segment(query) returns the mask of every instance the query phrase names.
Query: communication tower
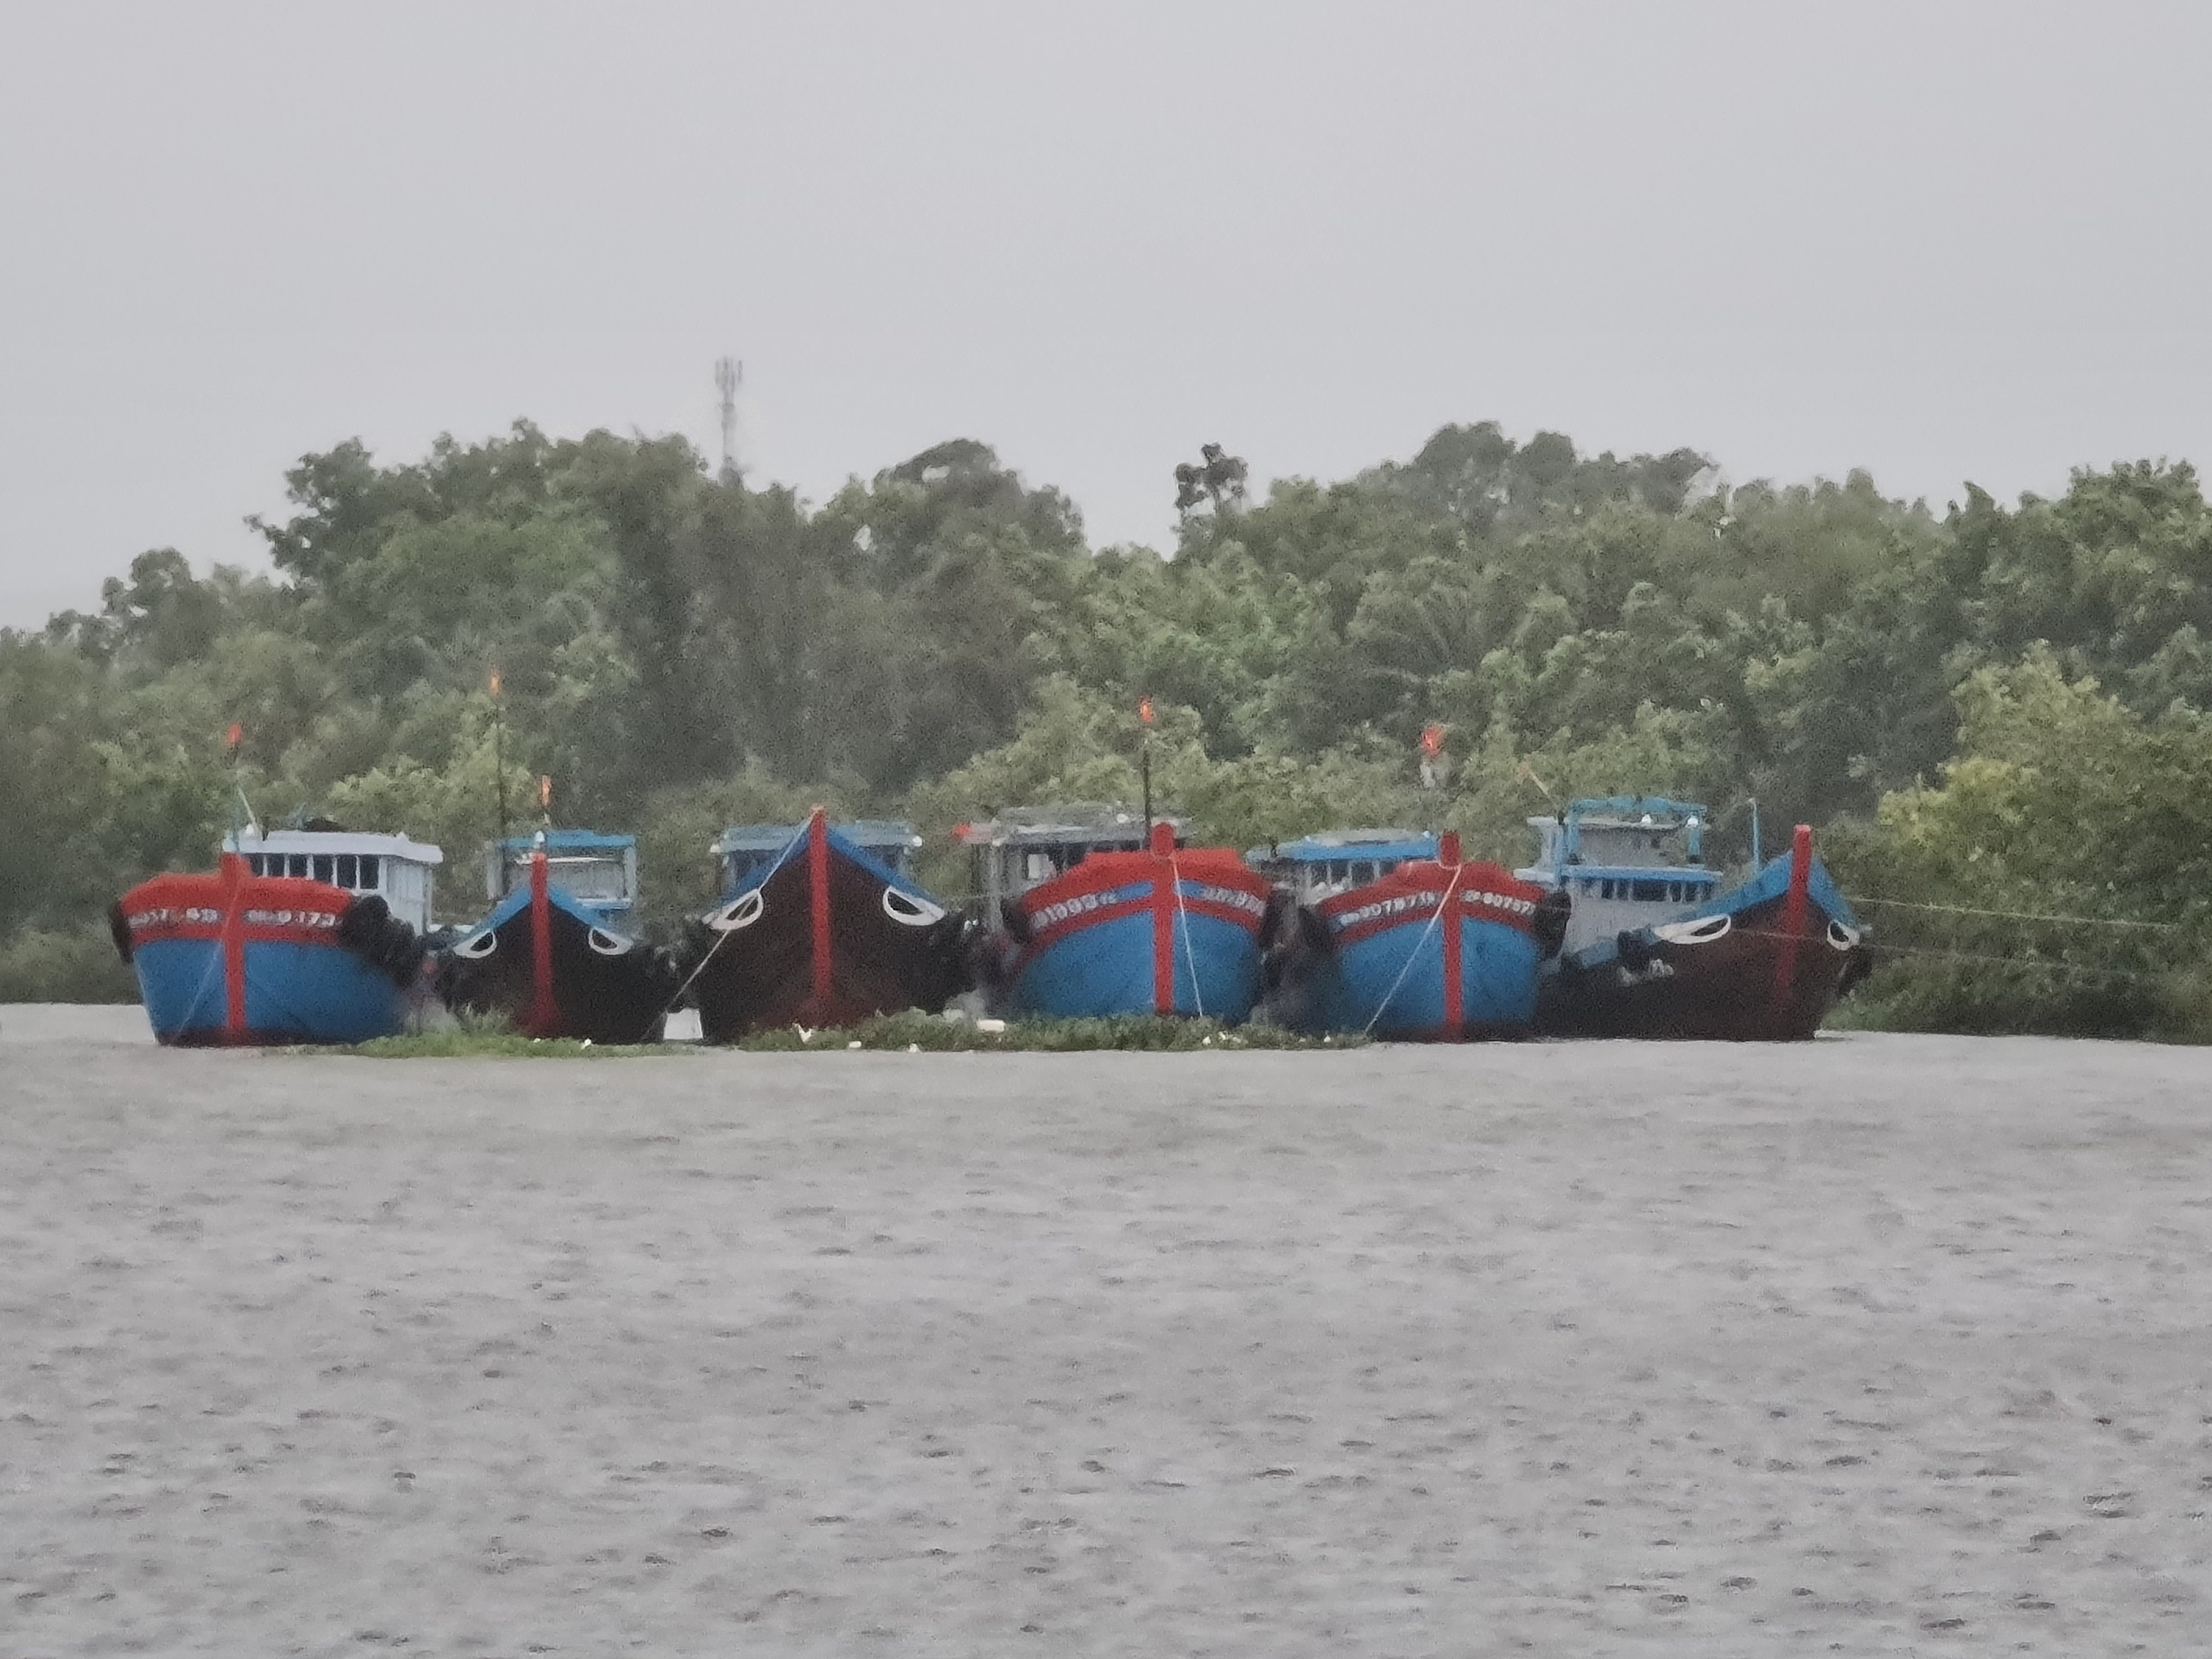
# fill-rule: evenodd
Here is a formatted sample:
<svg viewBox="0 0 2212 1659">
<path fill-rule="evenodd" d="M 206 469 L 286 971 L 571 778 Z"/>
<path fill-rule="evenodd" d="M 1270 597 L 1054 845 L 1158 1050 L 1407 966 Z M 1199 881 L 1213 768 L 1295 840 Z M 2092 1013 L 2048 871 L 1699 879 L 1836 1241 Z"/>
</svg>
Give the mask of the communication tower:
<svg viewBox="0 0 2212 1659">
<path fill-rule="evenodd" d="M 742 482 L 736 452 L 737 419 L 737 392 L 742 382 L 742 362 L 727 356 L 718 360 L 715 366 L 715 383 L 719 392 L 721 442 L 721 474 L 725 481 L 734 483 Z"/>
</svg>

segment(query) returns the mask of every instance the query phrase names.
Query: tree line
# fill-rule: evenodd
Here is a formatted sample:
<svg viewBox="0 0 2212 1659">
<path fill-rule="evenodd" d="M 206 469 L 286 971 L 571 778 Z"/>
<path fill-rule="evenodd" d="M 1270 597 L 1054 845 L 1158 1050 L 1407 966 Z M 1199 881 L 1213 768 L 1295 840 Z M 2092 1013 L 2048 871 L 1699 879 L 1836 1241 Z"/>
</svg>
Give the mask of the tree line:
<svg viewBox="0 0 2212 1659">
<path fill-rule="evenodd" d="M 1752 800 L 1768 824 L 1814 822 L 1892 956 L 1862 1017 L 1916 1026 L 2196 1035 L 2212 1024 L 2204 807 L 2212 792 L 2212 515 L 2190 466 L 2143 461 L 2076 472 L 2063 496 L 2002 504 L 1973 486 L 1942 511 L 1884 496 L 1864 473 L 1805 486 L 1726 485 L 1704 454 L 1590 455 L 1558 433 L 1517 442 L 1492 423 L 1442 428 L 1414 455 L 1332 484 L 1294 479 L 1257 499 L 1190 484 L 1174 550 L 1092 546 L 1068 497 L 1024 480 L 981 442 L 945 442 L 816 502 L 714 476 L 681 438 L 550 438 L 527 423 L 478 444 L 442 439 L 423 460 L 384 465 L 355 442 L 306 457 L 287 475 L 289 514 L 258 522 L 274 570 L 196 575 L 173 549 L 144 552 L 86 609 L 0 639 L 0 998 L 129 995 L 101 920 L 112 897 L 155 869 L 207 867 L 237 779 L 264 823 L 306 812 L 437 841 L 454 857 L 445 904 L 465 912 L 472 851 L 494 830 L 500 786 L 491 672 L 499 671 L 508 798 L 520 805 L 550 775 L 558 820 L 641 833 L 649 915 L 662 925 L 710 894 L 705 845 L 724 822 L 796 819 L 807 805 L 912 817 L 931 840 L 927 876 L 950 893 L 967 880 L 944 836 L 953 823 L 1025 801 L 1135 797 L 1140 744 L 1149 741 L 1157 786 L 1206 838 L 1242 847 L 1339 824 L 1450 826 L 1484 855 L 1524 862 L 1528 817 L 1578 793 L 1668 793 L 1711 803 L 1724 856 L 1746 853 Z M 1421 787 L 1417 746 L 1429 725 L 1446 728 L 1446 781 Z"/>
</svg>

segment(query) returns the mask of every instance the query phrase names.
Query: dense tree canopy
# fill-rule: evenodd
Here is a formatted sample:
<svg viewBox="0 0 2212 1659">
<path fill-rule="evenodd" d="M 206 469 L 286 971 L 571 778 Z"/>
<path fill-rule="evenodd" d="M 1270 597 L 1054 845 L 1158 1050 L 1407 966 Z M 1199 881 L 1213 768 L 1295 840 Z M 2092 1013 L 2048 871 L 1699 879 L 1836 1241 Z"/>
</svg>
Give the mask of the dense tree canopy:
<svg viewBox="0 0 2212 1659">
<path fill-rule="evenodd" d="M 1352 822 L 1448 823 L 1494 856 L 1526 855 L 1525 817 L 1571 793 L 1657 791 L 1709 800 L 1726 851 L 1743 851 L 1749 810 L 1836 828 L 1852 877 L 1876 897 L 1944 901 L 2158 919 L 2176 873 L 2206 858 L 2200 815 L 2212 685 L 2212 514 L 2190 467 L 2139 462 L 2077 474 L 2063 497 L 2003 505 L 1975 488 L 1944 512 L 1884 497 L 1864 474 L 1803 486 L 1729 486 L 1705 455 L 1587 455 L 1558 433 L 1519 442 L 1491 423 L 1444 428 L 1413 457 L 1332 485 L 1296 479 L 1187 516 L 1173 552 L 1090 547 L 1075 506 L 966 438 L 941 444 L 816 503 L 714 477 L 679 438 L 550 438 L 526 423 L 481 444 L 442 440 L 421 461 L 382 465 L 355 442 L 305 458 L 289 475 L 290 515 L 260 524 L 276 572 L 197 576 L 174 550 L 147 551 L 86 611 L 0 639 L 0 995 L 117 990 L 98 920 L 110 898 L 151 870 L 205 864 L 239 784 L 264 822 L 307 810 L 442 842 L 462 865 L 497 818 L 492 670 L 501 671 L 510 797 L 552 775 L 559 818 L 644 833 L 650 910 L 664 919 L 705 898 L 704 843 L 721 820 L 794 816 L 805 804 L 913 815 L 927 832 L 1020 800 L 1134 793 L 1141 694 L 1155 699 L 1158 784 L 1206 835 L 1242 844 Z M 2178 981 L 2166 975 L 2156 1019 L 2079 988 L 2136 982 L 2152 931 L 2129 961 L 2055 968 L 2036 990 L 1898 976 L 1897 1017 L 1955 1023 L 2172 1029 Z M 1431 721 L 1448 727 L 1449 783 L 1426 793 L 1415 783 L 1416 739 Z M 1939 948 L 1924 925 L 1879 916 L 1885 935 Z M 234 779 L 221 735 L 236 720 L 247 739 Z M 956 891 L 963 872 L 940 849 L 931 872 Z"/>
</svg>

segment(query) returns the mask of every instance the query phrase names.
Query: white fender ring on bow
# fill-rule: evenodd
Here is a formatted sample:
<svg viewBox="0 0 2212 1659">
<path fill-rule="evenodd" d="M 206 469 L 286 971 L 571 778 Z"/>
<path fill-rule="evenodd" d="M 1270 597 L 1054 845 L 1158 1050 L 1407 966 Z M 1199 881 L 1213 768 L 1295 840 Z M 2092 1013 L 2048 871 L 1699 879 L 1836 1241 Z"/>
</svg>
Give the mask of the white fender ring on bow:
<svg viewBox="0 0 2212 1659">
<path fill-rule="evenodd" d="M 480 959 L 492 955 L 497 947 L 498 941 L 496 932 L 490 929 L 485 929 L 454 944 L 451 948 L 451 955 L 469 959 Z"/>
<path fill-rule="evenodd" d="M 909 926 L 928 926 L 942 920 L 946 913 L 941 906 L 887 886 L 882 892 L 881 905 L 886 914 L 893 920 Z"/>
<path fill-rule="evenodd" d="M 588 930 L 588 943 L 594 951 L 603 956 L 620 957 L 626 954 L 632 947 L 633 942 L 612 934 L 594 925 Z"/>
<path fill-rule="evenodd" d="M 1832 918 L 1827 925 L 1827 942 L 1838 951 L 1849 951 L 1860 943 L 1861 932 Z"/>
<path fill-rule="evenodd" d="M 765 899 L 760 888 L 754 888 L 742 894 L 728 905 L 706 917 L 707 925 L 715 931 L 726 933 L 741 930 L 756 922 L 765 912 Z"/>
<path fill-rule="evenodd" d="M 1725 913 L 1683 921 L 1653 925 L 1653 936 L 1661 942 L 1677 944 L 1695 945 L 1715 942 L 1729 933 L 1732 927 L 1732 917 Z"/>
</svg>

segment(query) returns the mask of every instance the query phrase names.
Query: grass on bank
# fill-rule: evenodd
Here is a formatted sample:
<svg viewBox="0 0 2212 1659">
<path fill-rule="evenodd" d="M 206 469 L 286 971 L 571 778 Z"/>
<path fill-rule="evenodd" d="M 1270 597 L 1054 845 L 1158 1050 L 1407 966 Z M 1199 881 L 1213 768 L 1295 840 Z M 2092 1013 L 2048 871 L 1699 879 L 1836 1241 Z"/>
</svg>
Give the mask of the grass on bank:
<svg viewBox="0 0 2212 1659">
<path fill-rule="evenodd" d="M 555 1059 L 631 1058 L 683 1054 L 694 1046 L 680 1044 L 613 1045 L 566 1038 L 537 1039 L 517 1033 L 472 1032 L 457 1027 L 377 1039 L 352 1046 L 305 1049 L 294 1052 L 387 1059 L 476 1058 Z"/>
<path fill-rule="evenodd" d="M 306 1048 L 290 1052 L 391 1059 L 477 1058 L 550 1059 L 570 1058 L 624 1058 L 683 1054 L 692 1046 L 657 1044 L 615 1045 L 569 1038 L 537 1039 L 518 1031 L 505 1014 L 462 1012 L 451 1023 L 346 1046 Z"/>
<path fill-rule="evenodd" d="M 755 1034 L 732 1046 L 749 1052 L 1175 1052 L 1350 1048 L 1364 1046 L 1367 1039 L 1350 1033 L 1313 1038 L 1262 1025 L 1226 1028 L 1216 1021 L 1139 1016 L 1103 1019 L 1040 1019 L 1004 1022 L 1001 1029 L 915 1012 L 878 1016 L 850 1027 L 810 1029 L 786 1027 Z M 532 1039 L 500 1022 L 471 1019 L 451 1027 L 380 1039 L 349 1047 L 302 1049 L 295 1052 L 343 1054 L 372 1058 L 620 1058 L 715 1052 L 697 1043 L 605 1045 L 566 1039 Z"/>
<path fill-rule="evenodd" d="M 970 1021 L 909 1012 L 875 1017 L 852 1027 L 810 1031 L 790 1026 L 757 1033 L 735 1046 L 743 1051 L 759 1052 L 872 1051 L 1072 1052 L 1104 1051 L 1172 1052 L 1359 1047 L 1366 1039 L 1351 1034 L 1315 1038 L 1262 1025 L 1225 1027 L 1217 1021 L 1145 1015 L 1094 1019 L 1027 1019 L 1003 1022 L 1002 1029 L 988 1029 Z"/>
</svg>

